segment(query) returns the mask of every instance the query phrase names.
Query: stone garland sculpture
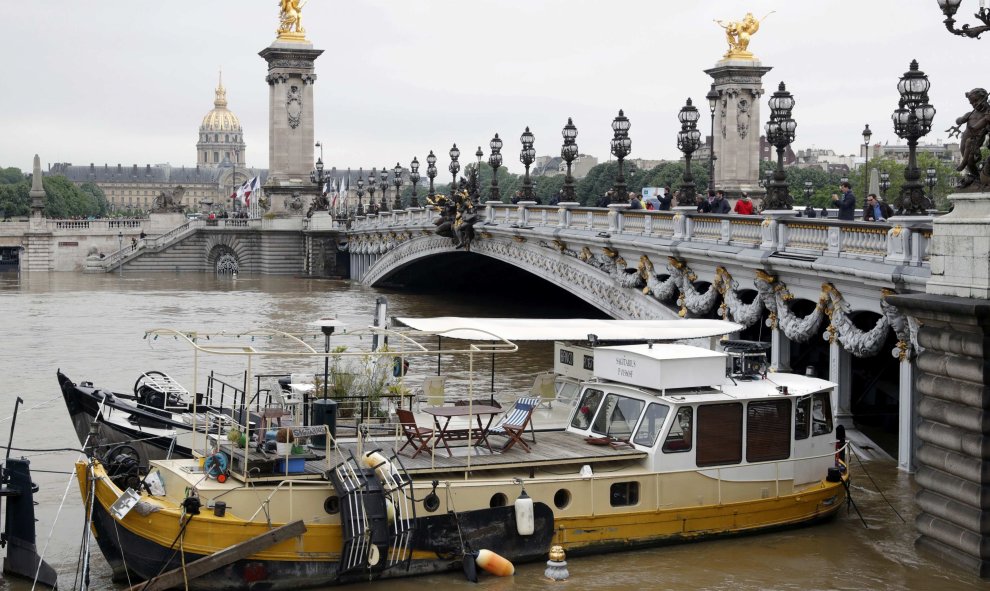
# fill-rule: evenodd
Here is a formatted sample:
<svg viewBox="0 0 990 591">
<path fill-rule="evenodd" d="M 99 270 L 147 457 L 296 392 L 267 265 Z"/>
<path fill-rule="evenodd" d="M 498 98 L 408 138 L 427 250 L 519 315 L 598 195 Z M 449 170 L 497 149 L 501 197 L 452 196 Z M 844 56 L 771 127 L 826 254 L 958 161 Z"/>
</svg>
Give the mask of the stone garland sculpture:
<svg viewBox="0 0 990 591">
<path fill-rule="evenodd" d="M 912 359 L 922 348 L 917 341 L 918 324 L 916 320 L 903 314 L 900 310 L 886 301 L 887 296 L 895 294 L 894 291 L 884 288 L 881 292 L 880 308 L 898 339 L 898 343 L 891 352 L 892 356 L 902 361 L 906 359 Z"/>
<path fill-rule="evenodd" d="M 674 294 L 675 289 L 679 292 L 677 302 L 680 307 L 679 316 L 684 317 L 689 312 L 700 315 L 707 314 L 714 306 L 718 299 L 719 292 L 718 285 L 718 279 L 703 293 L 698 291 L 694 286 L 697 277 L 686 264 L 672 257 L 668 257 L 667 269 L 669 273 L 668 280 L 660 281 L 657 277 L 652 263 L 647 256 L 643 255 L 640 260 L 639 269 L 641 275 L 647 286 L 643 291 L 646 294 L 652 294 L 657 300 L 669 300 Z"/>
<path fill-rule="evenodd" d="M 890 327 L 887 317 L 883 315 L 879 318 L 875 326 L 870 331 L 863 331 L 855 327 L 848 314 L 850 307 L 841 294 L 831 283 L 824 283 L 823 292 L 828 296 L 829 300 L 826 310 L 830 320 L 830 324 L 822 338 L 832 344 L 836 339 L 846 351 L 858 357 L 869 357 L 876 354 L 886 338 L 887 331 Z"/>
<path fill-rule="evenodd" d="M 636 269 L 627 269 L 625 260 L 615 251 L 604 246 L 602 254 L 593 255 L 588 247 L 584 247 L 577 258 L 607 274 L 622 287 L 637 288 L 642 287 L 642 279 Z"/>
<path fill-rule="evenodd" d="M 720 266 L 716 270 L 716 278 L 723 300 L 718 312 L 720 317 L 749 327 L 756 323 L 761 317 L 764 307 L 762 297 L 759 293 L 749 304 L 744 303 L 739 295 L 739 286 L 726 269 Z"/>
</svg>

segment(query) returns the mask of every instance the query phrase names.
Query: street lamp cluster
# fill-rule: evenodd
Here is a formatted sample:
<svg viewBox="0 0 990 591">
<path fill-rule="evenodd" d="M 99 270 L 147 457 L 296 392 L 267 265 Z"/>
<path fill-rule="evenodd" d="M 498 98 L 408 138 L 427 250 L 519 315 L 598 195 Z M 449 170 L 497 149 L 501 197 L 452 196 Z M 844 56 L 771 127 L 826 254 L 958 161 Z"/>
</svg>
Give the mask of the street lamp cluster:
<svg viewBox="0 0 990 591">
<path fill-rule="evenodd" d="M 791 116 L 795 102 L 792 96 L 786 89 L 784 82 L 780 82 L 778 90 L 771 96 L 769 103 L 771 113 L 769 121 L 765 125 L 766 139 L 777 149 L 777 165 L 773 175 L 773 180 L 768 187 L 767 195 L 762 204 L 762 210 L 789 209 L 793 206 L 793 200 L 789 193 L 783 162 L 784 150 L 795 138 L 796 123 Z"/>
<path fill-rule="evenodd" d="M 700 133 L 697 129 L 697 122 L 700 116 L 699 111 L 692 105 L 692 100 L 688 98 L 686 104 L 679 112 L 678 119 L 681 124 L 681 129 L 677 135 L 677 146 L 685 155 L 685 170 L 682 183 L 680 187 L 682 204 L 692 204 L 695 199 L 695 185 L 691 171 L 691 156 L 700 146 Z"/>
<path fill-rule="evenodd" d="M 576 202 L 575 185 L 571 170 L 572 164 L 578 155 L 579 150 L 576 141 L 578 130 L 569 116 L 567 123 L 562 129 L 563 144 L 561 150 L 561 157 L 565 161 L 567 168 L 563 189 L 564 193 L 564 201 L 569 202 Z"/>
<path fill-rule="evenodd" d="M 520 139 L 522 146 L 520 154 L 520 161 L 525 165 L 525 174 L 523 184 L 523 196 L 525 200 L 533 200 L 533 187 L 530 176 L 530 166 L 535 160 L 535 150 L 533 146 L 535 141 L 535 137 L 527 125 Z"/>
<path fill-rule="evenodd" d="M 624 116 L 624 111 L 620 109 L 618 115 L 612 122 L 612 127 L 614 134 L 611 143 L 611 153 L 618 159 L 618 175 L 614 184 L 612 202 L 617 203 L 627 202 L 627 195 L 625 179 L 623 175 L 623 159 L 631 153 L 631 140 L 628 133 L 630 126 L 630 122 L 628 118 Z"/>
<path fill-rule="evenodd" d="M 491 184 L 491 199 L 494 201 L 500 201 L 500 196 L 497 177 L 498 171 L 503 161 L 501 151 L 503 144 L 497 132 L 490 143 L 491 153 L 488 162 L 492 169 L 493 174 Z"/>
<path fill-rule="evenodd" d="M 930 83 L 926 75 L 919 68 L 916 60 L 912 60 L 908 71 L 900 79 L 897 86 L 900 96 L 899 107 L 891 114 L 895 133 L 901 138 L 907 140 L 909 151 L 909 160 L 905 172 L 905 182 L 901 189 L 897 213 L 903 215 L 925 215 L 932 204 L 931 200 L 925 195 L 917 163 L 916 152 L 918 140 L 930 131 L 936 110 L 929 102 L 928 93 Z"/>
<path fill-rule="evenodd" d="M 972 27 L 968 24 L 964 24 L 961 28 L 954 28 L 955 21 L 954 16 L 961 4 L 961 0 L 937 0 L 940 8 L 946 17 L 944 23 L 948 31 L 956 35 L 974 38 L 978 38 L 981 34 L 990 30 L 990 11 L 985 6 L 983 0 L 980 3 L 979 11 L 974 13 L 974 17 L 982 22 L 983 26 Z"/>
</svg>

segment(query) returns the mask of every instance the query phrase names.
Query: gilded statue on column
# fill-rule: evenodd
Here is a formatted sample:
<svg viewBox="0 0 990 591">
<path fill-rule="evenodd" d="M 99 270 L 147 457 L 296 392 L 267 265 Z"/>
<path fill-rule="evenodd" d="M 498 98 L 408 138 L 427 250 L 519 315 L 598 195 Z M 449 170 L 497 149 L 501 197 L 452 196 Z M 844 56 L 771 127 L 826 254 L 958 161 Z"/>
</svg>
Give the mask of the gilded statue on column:
<svg viewBox="0 0 990 591">
<path fill-rule="evenodd" d="M 277 31 L 279 39 L 296 41 L 301 40 L 305 40 L 305 30 L 302 26 L 302 18 L 301 11 L 307 0 L 279 0 L 280 14 L 280 25 Z"/>
<path fill-rule="evenodd" d="M 728 52 L 724 55 L 724 59 L 737 59 L 752 60 L 756 58 L 748 49 L 751 37 L 759 30 L 761 22 L 769 16 L 772 12 L 761 19 L 756 19 L 752 13 L 747 13 L 741 21 L 734 21 L 724 22 L 720 20 L 714 21 L 725 30 L 727 42 L 729 46 Z"/>
</svg>

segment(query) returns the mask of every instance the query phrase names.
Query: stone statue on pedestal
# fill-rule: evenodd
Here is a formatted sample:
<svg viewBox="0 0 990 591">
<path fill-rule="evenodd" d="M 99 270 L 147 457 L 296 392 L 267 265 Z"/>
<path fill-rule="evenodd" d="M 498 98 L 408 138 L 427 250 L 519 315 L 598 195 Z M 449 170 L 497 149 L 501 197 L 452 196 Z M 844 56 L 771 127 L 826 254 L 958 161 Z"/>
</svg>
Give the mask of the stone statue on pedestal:
<svg viewBox="0 0 990 591">
<path fill-rule="evenodd" d="M 956 188 L 968 192 L 986 191 L 990 184 L 990 159 L 981 159 L 981 150 L 985 143 L 990 132 L 990 107 L 987 90 L 981 88 L 975 88 L 965 94 L 972 107 L 971 111 L 955 119 L 956 125 L 947 130 L 949 137 L 959 136 L 962 159 L 957 170 L 963 173 Z M 965 129 L 960 133 L 961 125 L 965 125 Z"/>
</svg>

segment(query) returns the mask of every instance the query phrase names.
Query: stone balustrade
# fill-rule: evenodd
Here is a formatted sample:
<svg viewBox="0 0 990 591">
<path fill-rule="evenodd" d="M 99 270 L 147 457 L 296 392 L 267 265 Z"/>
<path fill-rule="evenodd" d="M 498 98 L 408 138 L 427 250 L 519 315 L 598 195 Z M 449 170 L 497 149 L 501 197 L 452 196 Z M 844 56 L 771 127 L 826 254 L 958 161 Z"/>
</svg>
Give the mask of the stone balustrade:
<svg viewBox="0 0 990 591">
<path fill-rule="evenodd" d="M 612 239 L 622 236 L 632 238 L 644 236 L 657 239 L 758 248 L 809 258 L 827 255 L 874 260 L 901 265 L 928 266 L 928 253 L 932 230 L 930 217 L 895 217 L 885 223 L 797 217 L 794 211 L 771 211 L 751 216 L 709 214 L 696 212 L 693 207 L 682 207 L 672 211 L 629 211 L 624 204 L 616 204 L 607 209 L 582 207 L 575 203 L 563 203 L 557 206 L 542 206 L 529 202 L 510 204 L 489 201 L 484 205 L 483 217 L 486 224 L 520 229 L 563 229 L 609 234 Z M 429 209 L 417 208 L 358 217 L 350 228 L 354 232 L 405 227 L 432 227 L 437 214 Z"/>
</svg>

